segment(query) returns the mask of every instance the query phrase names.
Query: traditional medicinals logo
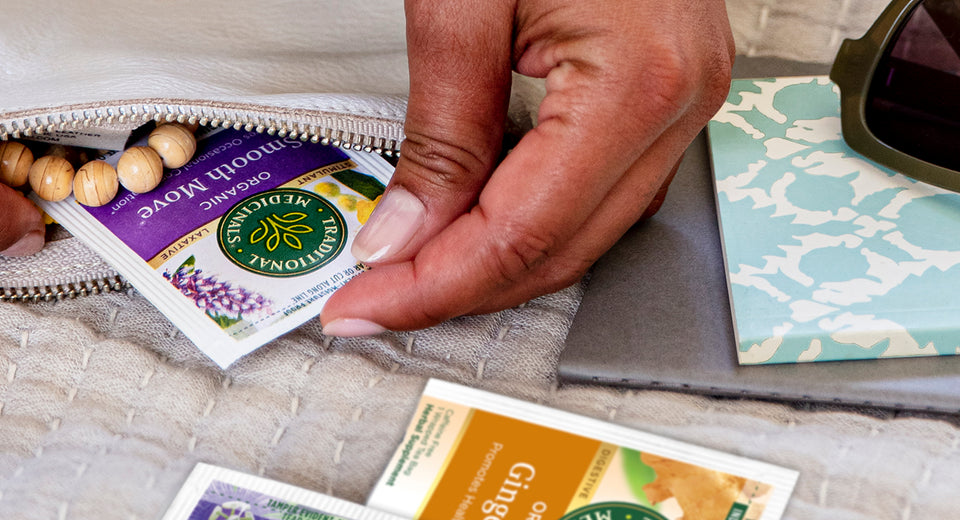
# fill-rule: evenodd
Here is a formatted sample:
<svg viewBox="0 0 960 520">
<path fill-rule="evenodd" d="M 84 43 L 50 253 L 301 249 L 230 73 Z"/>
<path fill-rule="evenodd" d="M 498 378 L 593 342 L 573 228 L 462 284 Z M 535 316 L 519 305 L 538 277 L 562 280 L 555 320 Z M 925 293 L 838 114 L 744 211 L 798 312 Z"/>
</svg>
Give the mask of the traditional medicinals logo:
<svg viewBox="0 0 960 520">
<path fill-rule="evenodd" d="M 604 502 L 589 505 L 570 512 L 562 517 L 561 520 L 669 520 L 657 512 L 640 505 L 622 502 Z"/>
<path fill-rule="evenodd" d="M 277 277 L 297 276 L 316 270 L 336 258 L 343 249 L 347 234 L 344 219 L 338 210 L 323 198 L 307 191 L 280 188 L 251 196 L 237 203 L 222 217 L 218 229 L 218 241 L 221 251 L 236 265 L 246 270 L 263 275 Z"/>
</svg>

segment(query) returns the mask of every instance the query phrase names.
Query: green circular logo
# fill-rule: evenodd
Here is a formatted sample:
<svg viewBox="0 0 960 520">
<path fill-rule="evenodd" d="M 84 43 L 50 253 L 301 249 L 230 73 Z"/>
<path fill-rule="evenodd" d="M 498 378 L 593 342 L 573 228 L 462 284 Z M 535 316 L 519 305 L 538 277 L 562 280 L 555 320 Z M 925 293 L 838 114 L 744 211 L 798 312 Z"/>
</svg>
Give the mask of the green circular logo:
<svg viewBox="0 0 960 520">
<path fill-rule="evenodd" d="M 217 232 L 219 248 L 234 264 L 248 271 L 267 276 L 278 277 L 291 277 L 311 272 L 327 264 L 339 255 L 345 244 L 347 234 L 345 222 L 340 212 L 324 198 L 303 190 L 281 188 L 250 196 L 235 204 L 221 219 Z"/>
<path fill-rule="evenodd" d="M 589 505 L 570 512 L 563 516 L 560 520 L 669 520 L 659 513 L 646 507 L 640 505 L 622 502 L 603 502 Z"/>
</svg>

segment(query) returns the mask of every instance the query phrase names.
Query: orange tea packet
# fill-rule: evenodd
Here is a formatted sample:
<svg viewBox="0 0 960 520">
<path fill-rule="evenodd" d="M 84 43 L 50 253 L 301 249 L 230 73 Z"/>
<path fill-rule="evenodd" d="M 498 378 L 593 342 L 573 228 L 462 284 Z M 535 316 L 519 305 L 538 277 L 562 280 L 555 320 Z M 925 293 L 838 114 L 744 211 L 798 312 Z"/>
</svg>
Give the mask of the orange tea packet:
<svg viewBox="0 0 960 520">
<path fill-rule="evenodd" d="M 609 423 L 433 379 L 428 384 L 404 438 L 369 499 L 368 506 L 408 518 L 430 520 L 774 520 L 780 518 L 799 474 L 792 470 L 645 433 Z"/>
</svg>

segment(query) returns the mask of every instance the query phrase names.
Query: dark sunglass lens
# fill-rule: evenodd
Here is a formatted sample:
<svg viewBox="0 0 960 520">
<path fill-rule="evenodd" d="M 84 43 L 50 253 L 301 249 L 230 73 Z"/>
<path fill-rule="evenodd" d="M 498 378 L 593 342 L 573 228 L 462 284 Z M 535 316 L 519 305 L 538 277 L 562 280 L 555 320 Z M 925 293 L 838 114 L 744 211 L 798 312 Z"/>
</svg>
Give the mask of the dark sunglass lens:
<svg viewBox="0 0 960 520">
<path fill-rule="evenodd" d="M 868 95 L 865 117 L 868 128 L 881 141 L 891 147 L 937 165 L 960 171 L 960 0 L 924 0 L 914 9 L 877 67 Z"/>
</svg>

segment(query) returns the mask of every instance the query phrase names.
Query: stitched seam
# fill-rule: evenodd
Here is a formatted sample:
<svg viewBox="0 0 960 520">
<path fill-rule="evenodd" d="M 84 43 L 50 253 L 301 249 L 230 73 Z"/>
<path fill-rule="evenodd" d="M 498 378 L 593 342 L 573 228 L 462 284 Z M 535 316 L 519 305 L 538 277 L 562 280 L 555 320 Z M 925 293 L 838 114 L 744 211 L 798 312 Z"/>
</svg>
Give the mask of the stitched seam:
<svg viewBox="0 0 960 520">
<path fill-rule="evenodd" d="M 289 412 L 289 417 L 278 426 L 268 445 L 269 447 L 268 451 L 263 457 L 263 462 L 258 466 L 257 475 L 264 476 L 266 472 L 266 467 L 271 461 L 276 450 L 279 446 L 286 434 L 300 416 L 302 409 L 303 398 L 302 395 L 303 387 L 310 378 L 310 372 L 316 364 L 319 359 L 315 356 L 309 356 L 301 363 L 300 368 L 301 372 L 304 376 L 299 389 L 290 397 Z M 328 337 L 323 340 L 328 346 L 332 338 Z M 327 346 L 322 349 L 326 350 Z"/>
</svg>

